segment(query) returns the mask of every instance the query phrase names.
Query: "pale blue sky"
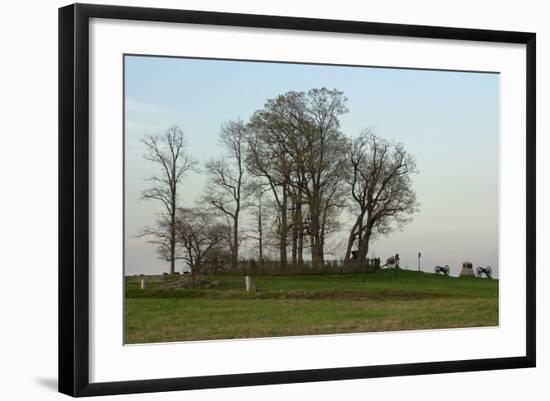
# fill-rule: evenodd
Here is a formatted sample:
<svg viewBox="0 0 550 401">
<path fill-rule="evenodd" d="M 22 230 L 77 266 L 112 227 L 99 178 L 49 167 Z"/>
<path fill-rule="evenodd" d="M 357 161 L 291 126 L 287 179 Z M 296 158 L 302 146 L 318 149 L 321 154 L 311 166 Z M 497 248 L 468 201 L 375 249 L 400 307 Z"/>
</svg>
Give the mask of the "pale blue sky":
<svg viewBox="0 0 550 401">
<path fill-rule="evenodd" d="M 126 135 L 125 140 L 126 274 L 145 273 L 160 273 L 169 269 L 167 263 L 157 258 L 153 247 L 134 237 L 141 227 L 152 222 L 159 207 L 153 201 L 139 201 L 140 192 L 147 186 L 145 178 L 151 175 L 153 166 L 142 158 L 144 149 L 140 139 L 147 134 L 157 134 L 175 123 L 185 131 L 189 150 L 201 163 L 220 154 L 217 138 L 221 124 L 228 120 L 240 118 L 245 120 L 268 99 L 290 90 L 301 91 L 322 87 L 342 89 L 348 99 L 349 113 L 341 118 L 343 132 L 350 137 L 357 136 L 365 127 L 373 127 L 379 136 L 400 142 L 415 156 L 420 173 L 413 178 L 421 210 L 404 230 L 378 240 L 371 245 L 372 254 L 384 258 L 395 253 L 400 253 L 404 265 L 417 268 L 417 251 L 423 252 L 422 269 L 432 271 L 434 264 L 450 264 L 453 274 L 457 274 L 461 261 L 468 260 L 476 265 L 490 265 L 498 271 L 498 157 L 499 135 L 499 78 L 498 74 L 292 64 L 173 58 L 125 56 L 125 79 Z M 181 205 L 192 205 L 202 191 L 204 180 L 199 174 L 189 174 L 182 186 Z M 333 238 L 332 246 L 337 249 L 345 234 Z"/>
</svg>

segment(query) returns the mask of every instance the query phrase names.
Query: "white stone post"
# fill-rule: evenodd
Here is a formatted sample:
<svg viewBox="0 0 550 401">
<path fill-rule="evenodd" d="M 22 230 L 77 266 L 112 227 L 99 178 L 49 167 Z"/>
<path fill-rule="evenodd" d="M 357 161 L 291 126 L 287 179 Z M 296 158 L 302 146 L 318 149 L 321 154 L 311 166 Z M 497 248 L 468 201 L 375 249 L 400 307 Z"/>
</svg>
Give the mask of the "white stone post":
<svg viewBox="0 0 550 401">
<path fill-rule="evenodd" d="M 249 275 L 245 276 L 245 287 L 247 292 L 250 292 L 252 289 L 252 280 L 251 276 L 247 276 Z"/>
</svg>

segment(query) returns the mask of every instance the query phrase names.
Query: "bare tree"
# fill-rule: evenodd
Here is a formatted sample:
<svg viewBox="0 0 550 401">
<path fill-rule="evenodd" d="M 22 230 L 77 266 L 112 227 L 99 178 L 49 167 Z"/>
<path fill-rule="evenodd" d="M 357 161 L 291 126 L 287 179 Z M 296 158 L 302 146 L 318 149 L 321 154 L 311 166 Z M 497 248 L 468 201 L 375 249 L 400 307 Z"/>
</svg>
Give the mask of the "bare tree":
<svg viewBox="0 0 550 401">
<path fill-rule="evenodd" d="M 192 275 L 200 274 L 205 259 L 225 238 L 223 227 L 217 223 L 213 214 L 204 209 L 196 208 L 179 208 L 177 212 L 176 227 L 176 236 L 177 240 L 182 246 L 185 251 L 181 257 L 187 264 L 191 270 Z"/>
<path fill-rule="evenodd" d="M 265 183 L 271 192 L 273 198 L 273 202 L 276 206 L 275 226 L 277 231 L 280 263 L 284 272 L 287 266 L 288 224 L 288 210 L 290 186 L 291 162 L 282 145 L 282 137 L 276 127 L 271 126 L 269 112 L 258 111 L 252 116 L 249 126 L 248 144 L 246 162 L 248 170 L 254 176 Z"/>
<path fill-rule="evenodd" d="M 256 181 L 250 181 L 247 186 L 248 199 L 247 206 L 253 219 L 252 226 L 248 231 L 246 237 L 257 242 L 258 258 L 262 268 L 264 265 L 264 255 L 266 244 L 266 231 L 265 227 L 272 215 L 269 205 L 269 202 L 266 202 L 267 194 L 269 188 Z"/>
<path fill-rule="evenodd" d="M 339 117 L 348 111 L 345 105 L 346 99 L 342 92 L 335 90 L 330 91 L 324 88 L 310 90 L 308 94 L 307 111 L 313 130 L 306 136 L 307 142 L 305 162 L 306 179 L 303 187 L 308 201 L 310 216 L 310 223 L 312 258 L 313 263 L 323 262 L 324 258 L 325 231 L 327 227 L 328 217 L 334 214 L 342 190 L 345 167 L 345 150 L 347 143 L 345 136 L 340 132 L 340 126 Z"/>
<path fill-rule="evenodd" d="M 370 240 L 377 234 L 386 234 L 392 231 L 395 225 L 400 228 L 411 220 L 414 213 L 418 211 L 418 206 L 415 193 L 412 187 L 412 174 L 417 173 L 414 157 L 406 152 L 402 144 L 394 144 L 373 134 L 372 130 L 365 130 L 353 142 L 348 152 L 349 183 L 352 197 L 352 210 L 355 216 L 355 221 L 350 231 L 345 257 L 346 262 L 350 260 L 351 250 L 357 243 L 357 258 L 360 262 L 365 260 L 368 253 Z"/>
<path fill-rule="evenodd" d="M 163 210 L 157 222 L 154 227 L 146 227 L 141 234 L 158 247 L 159 254 L 165 258 L 170 264 L 170 274 L 175 274 L 176 248 L 176 214 L 178 199 L 178 190 L 186 173 L 194 169 L 197 163 L 185 150 L 186 144 L 184 133 L 179 127 L 174 126 L 167 129 L 162 135 L 152 136 L 146 136 L 142 141 L 146 148 L 145 159 L 157 165 L 158 173 L 148 178 L 151 187 L 142 192 L 142 200 L 156 200 L 161 202 Z"/>
<path fill-rule="evenodd" d="M 279 206 L 281 234 L 280 238 L 282 263 L 286 263 L 286 246 L 289 226 L 291 226 L 292 248 L 293 262 L 298 262 L 301 258 L 304 231 L 307 232 L 313 264 L 322 263 L 324 256 L 325 229 L 330 210 L 337 205 L 336 199 L 340 199 L 344 177 L 346 137 L 341 133 L 339 117 L 347 112 L 345 96 L 339 90 L 312 89 L 307 92 L 289 92 L 267 101 L 263 109 L 254 113 L 249 124 L 250 138 L 249 167 L 253 174 L 266 179 Z M 288 221 L 287 212 L 291 210 L 291 225 Z"/>
<path fill-rule="evenodd" d="M 245 167 L 244 163 L 246 139 L 246 127 L 241 120 L 231 121 L 222 126 L 219 138 L 221 144 L 225 149 L 226 153 L 223 158 L 206 162 L 206 171 L 209 176 L 206 193 L 204 197 L 205 201 L 225 215 L 232 230 L 231 251 L 231 264 L 234 269 L 238 263 L 240 238 L 239 229 L 239 219 L 243 206 L 243 193 Z"/>
</svg>

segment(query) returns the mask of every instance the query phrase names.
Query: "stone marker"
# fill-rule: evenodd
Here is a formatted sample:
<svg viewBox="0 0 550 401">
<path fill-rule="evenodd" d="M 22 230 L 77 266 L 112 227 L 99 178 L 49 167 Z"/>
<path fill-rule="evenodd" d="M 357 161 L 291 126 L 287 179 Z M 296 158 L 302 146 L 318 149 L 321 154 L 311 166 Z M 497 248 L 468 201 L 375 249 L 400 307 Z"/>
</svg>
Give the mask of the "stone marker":
<svg viewBox="0 0 550 401">
<path fill-rule="evenodd" d="M 147 286 L 147 284 L 144 278 L 142 278 L 140 284 L 141 291 L 142 290 L 144 290 Z"/>
<path fill-rule="evenodd" d="M 461 277 L 475 277 L 475 273 L 473 269 L 473 266 L 471 262 L 463 262 L 462 265 L 462 269 L 459 275 Z"/>
<path fill-rule="evenodd" d="M 253 291 L 254 285 L 253 285 L 251 276 L 247 276 L 249 275 L 245 276 L 245 283 L 246 291 L 249 292 Z"/>
</svg>

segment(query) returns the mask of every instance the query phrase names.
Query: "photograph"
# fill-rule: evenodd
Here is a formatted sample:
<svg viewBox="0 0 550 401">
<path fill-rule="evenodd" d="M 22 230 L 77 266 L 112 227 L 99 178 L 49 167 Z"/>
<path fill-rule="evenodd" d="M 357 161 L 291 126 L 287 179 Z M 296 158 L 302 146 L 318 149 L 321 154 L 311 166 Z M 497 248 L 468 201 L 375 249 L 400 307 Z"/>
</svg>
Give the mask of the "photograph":
<svg viewBox="0 0 550 401">
<path fill-rule="evenodd" d="M 124 273 L 125 279 L 124 344 L 131 344 L 398 331 L 499 326 L 499 73 L 365 66 L 176 57 L 124 54 Z"/>
<path fill-rule="evenodd" d="M 401 0 L 332 2 L 284 0 L 273 2 L 242 0 L 115 0 L 80 3 L 34 0 L 6 3 L 0 28 L 4 53 L 0 97 L 4 98 L 2 152 L 2 263 L 5 278 L 0 293 L 2 307 L 0 400 L 60 401 L 86 397 L 109 401 L 366 401 L 472 401 L 545 400 L 550 393 L 549 297 L 550 275 L 543 266 L 550 257 L 550 114 L 550 22 L 543 2 Z"/>
</svg>

